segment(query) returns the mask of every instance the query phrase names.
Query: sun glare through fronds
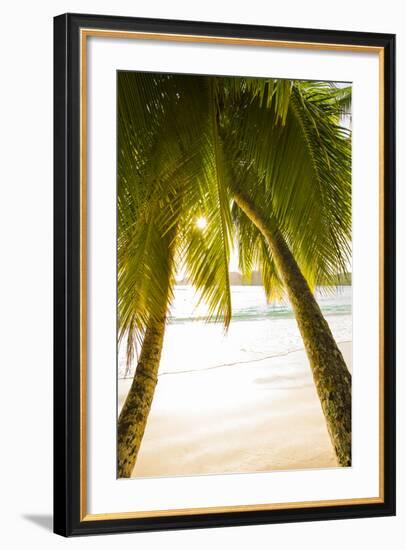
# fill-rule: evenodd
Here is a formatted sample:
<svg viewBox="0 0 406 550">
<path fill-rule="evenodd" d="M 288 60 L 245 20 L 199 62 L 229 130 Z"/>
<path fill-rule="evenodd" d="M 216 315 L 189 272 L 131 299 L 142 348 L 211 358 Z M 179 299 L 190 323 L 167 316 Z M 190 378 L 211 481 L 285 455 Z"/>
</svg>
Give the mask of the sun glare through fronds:
<svg viewBox="0 0 406 550">
<path fill-rule="evenodd" d="M 196 225 L 199 229 L 204 230 L 207 225 L 207 219 L 204 217 L 199 217 L 196 221 Z"/>
</svg>

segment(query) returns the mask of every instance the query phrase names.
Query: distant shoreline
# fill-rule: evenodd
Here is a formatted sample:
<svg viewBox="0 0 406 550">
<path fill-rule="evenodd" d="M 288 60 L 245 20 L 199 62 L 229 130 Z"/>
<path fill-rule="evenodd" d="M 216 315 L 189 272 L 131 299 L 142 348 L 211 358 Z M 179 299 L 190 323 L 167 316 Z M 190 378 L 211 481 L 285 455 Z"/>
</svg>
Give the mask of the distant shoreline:
<svg viewBox="0 0 406 550">
<path fill-rule="evenodd" d="M 231 286 L 263 286 L 261 275 L 258 271 L 254 271 L 250 280 L 243 278 L 242 274 L 238 272 L 229 272 L 229 278 Z M 337 279 L 329 284 L 328 285 L 324 284 L 319 285 L 320 287 L 327 286 L 352 286 L 352 273 L 345 273 L 337 277 Z M 181 286 L 191 284 L 186 278 L 176 282 L 176 285 Z"/>
</svg>

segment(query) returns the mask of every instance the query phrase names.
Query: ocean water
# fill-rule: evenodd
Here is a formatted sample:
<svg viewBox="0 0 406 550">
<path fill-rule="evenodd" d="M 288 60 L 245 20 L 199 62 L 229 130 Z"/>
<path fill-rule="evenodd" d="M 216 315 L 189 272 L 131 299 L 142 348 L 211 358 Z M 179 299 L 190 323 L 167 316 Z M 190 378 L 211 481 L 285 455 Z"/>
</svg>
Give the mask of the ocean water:
<svg viewBox="0 0 406 550">
<path fill-rule="evenodd" d="M 229 330 L 225 332 L 221 322 L 207 322 L 207 309 L 204 304 L 198 304 L 198 299 L 192 287 L 180 285 L 175 287 L 174 296 L 167 325 L 159 372 L 160 376 L 192 371 L 221 368 L 222 366 L 256 364 L 269 358 L 285 355 L 303 348 L 303 343 L 289 301 L 267 303 L 262 286 L 232 286 L 232 297 L 233 315 Z M 352 341 L 352 286 L 341 287 L 317 289 L 315 296 L 332 331 L 337 342 Z M 127 367 L 125 357 L 125 345 L 120 345 L 118 352 L 118 378 L 133 376 L 136 363 Z"/>
</svg>

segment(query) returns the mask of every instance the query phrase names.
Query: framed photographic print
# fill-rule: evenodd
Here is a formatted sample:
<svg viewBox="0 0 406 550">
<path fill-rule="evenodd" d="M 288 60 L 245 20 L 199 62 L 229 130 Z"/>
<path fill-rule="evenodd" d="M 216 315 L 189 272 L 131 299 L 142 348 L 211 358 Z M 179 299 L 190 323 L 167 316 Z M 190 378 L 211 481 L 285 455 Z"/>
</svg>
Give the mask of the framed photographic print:
<svg viewBox="0 0 406 550">
<path fill-rule="evenodd" d="M 54 532 L 65 536 L 148 530 L 223 526 L 393 515 L 395 510 L 395 41 L 394 35 L 67 14 L 54 19 L 55 146 L 54 153 L 55 246 L 54 413 Z"/>
</svg>

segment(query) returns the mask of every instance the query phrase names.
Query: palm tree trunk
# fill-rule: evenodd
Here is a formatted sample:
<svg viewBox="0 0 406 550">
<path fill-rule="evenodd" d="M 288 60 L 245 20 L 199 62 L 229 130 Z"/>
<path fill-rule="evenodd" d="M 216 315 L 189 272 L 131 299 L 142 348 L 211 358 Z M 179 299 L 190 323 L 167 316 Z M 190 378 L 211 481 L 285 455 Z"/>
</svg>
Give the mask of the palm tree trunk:
<svg viewBox="0 0 406 550">
<path fill-rule="evenodd" d="M 134 468 L 139 450 L 146 426 L 157 382 L 157 378 L 164 336 L 166 317 L 164 313 L 161 319 L 151 321 L 146 331 L 139 360 L 131 387 L 121 411 L 118 422 L 117 445 L 117 458 L 118 478 L 130 477 Z"/>
<path fill-rule="evenodd" d="M 239 192 L 234 195 L 235 202 L 261 232 L 266 239 L 272 253 L 288 294 L 305 347 L 310 364 L 317 391 L 327 424 L 328 429 L 340 466 L 351 466 L 351 377 L 341 353 L 314 297 L 296 261 L 282 235 L 275 224 L 248 198 Z"/>
<path fill-rule="evenodd" d="M 144 336 L 140 355 L 133 381 L 119 416 L 117 430 L 117 472 L 118 478 L 126 478 L 131 477 L 137 458 L 149 415 L 158 379 L 158 373 L 164 337 L 172 283 L 172 272 L 174 265 L 174 254 L 176 231 L 176 226 L 167 236 L 165 280 L 161 281 L 163 293 L 160 306 L 149 319 Z"/>
</svg>

